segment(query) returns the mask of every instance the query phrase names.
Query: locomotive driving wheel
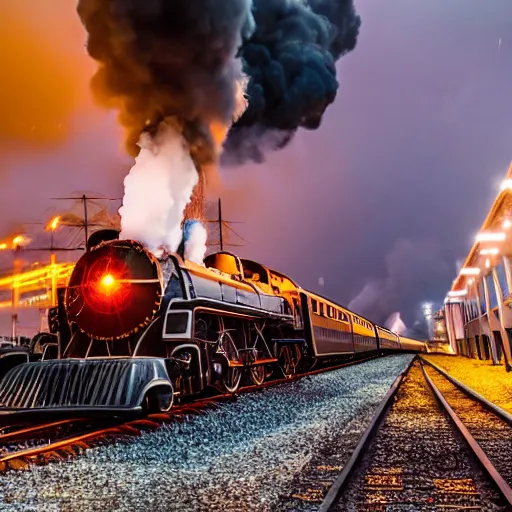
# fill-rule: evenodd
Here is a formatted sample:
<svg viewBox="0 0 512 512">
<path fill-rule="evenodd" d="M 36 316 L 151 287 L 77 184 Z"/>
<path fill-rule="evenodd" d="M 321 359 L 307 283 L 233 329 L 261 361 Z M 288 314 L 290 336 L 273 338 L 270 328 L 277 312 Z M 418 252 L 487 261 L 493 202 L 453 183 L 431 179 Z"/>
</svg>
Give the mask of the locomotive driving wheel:
<svg viewBox="0 0 512 512">
<path fill-rule="evenodd" d="M 238 352 L 232 336 L 229 332 L 223 332 L 219 340 L 219 346 L 224 354 L 228 362 L 228 366 L 223 374 L 221 379 L 222 385 L 226 392 L 231 393 L 235 393 L 239 387 L 242 376 L 242 368 L 235 366 L 229 366 L 229 362 L 239 362 Z"/>
<path fill-rule="evenodd" d="M 265 322 L 262 324 L 254 323 L 254 325 L 250 326 L 248 334 L 250 346 L 253 348 L 252 352 L 249 352 L 249 360 L 251 363 L 258 359 L 271 357 L 271 353 L 265 340 L 264 332 Z M 250 366 L 248 371 L 250 379 L 254 385 L 259 386 L 264 382 L 267 377 L 271 375 L 272 371 L 269 371 L 268 365 L 260 365 Z"/>
<path fill-rule="evenodd" d="M 264 382 L 267 375 L 267 371 L 264 365 L 259 365 L 257 366 L 251 366 L 249 369 L 249 373 L 251 380 L 255 385 L 259 386 Z M 251 353 L 251 361 L 257 358 L 257 353 Z"/>
<path fill-rule="evenodd" d="M 284 345 L 278 345 L 276 348 L 276 355 L 278 359 L 278 363 L 286 379 L 295 375 L 297 371 L 298 361 L 299 363 L 300 355 L 299 349 L 296 344 L 292 345 L 286 344 Z"/>
</svg>

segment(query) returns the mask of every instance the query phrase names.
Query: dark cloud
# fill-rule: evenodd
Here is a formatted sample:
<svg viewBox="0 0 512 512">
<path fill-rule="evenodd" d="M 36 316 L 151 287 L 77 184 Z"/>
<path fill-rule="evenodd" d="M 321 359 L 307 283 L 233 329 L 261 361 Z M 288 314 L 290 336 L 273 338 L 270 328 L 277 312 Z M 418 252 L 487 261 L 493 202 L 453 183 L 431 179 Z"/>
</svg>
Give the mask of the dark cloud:
<svg viewBox="0 0 512 512">
<path fill-rule="evenodd" d="M 247 92 L 249 103 L 248 109 L 230 130 L 222 158 L 224 164 L 233 165 L 249 161 L 262 162 L 264 151 L 280 149 L 289 143 L 298 128 L 316 129 L 320 126 L 324 112 L 336 97 L 338 86 L 335 63 L 340 56 L 354 49 L 361 22 L 354 9 L 353 0 L 254 0 L 254 14 L 256 29 L 250 38 L 244 42 L 241 51 L 245 71 L 249 77 Z"/>
<path fill-rule="evenodd" d="M 90 56 L 100 64 L 92 83 L 93 91 L 100 105 L 119 110 L 119 121 L 127 130 L 127 147 L 132 155 L 139 153 L 136 144 L 142 131 L 157 126 L 163 118 L 173 117 L 189 143 L 193 160 L 200 165 L 210 163 L 214 158 L 214 142 L 210 127 L 216 123 L 223 125 L 231 122 L 235 106 L 235 81 L 238 71 L 234 57 L 244 33 L 251 29 L 250 0 L 194 0 L 180 1 L 149 0 L 79 0 L 78 12 L 88 32 L 87 48 Z"/>
</svg>

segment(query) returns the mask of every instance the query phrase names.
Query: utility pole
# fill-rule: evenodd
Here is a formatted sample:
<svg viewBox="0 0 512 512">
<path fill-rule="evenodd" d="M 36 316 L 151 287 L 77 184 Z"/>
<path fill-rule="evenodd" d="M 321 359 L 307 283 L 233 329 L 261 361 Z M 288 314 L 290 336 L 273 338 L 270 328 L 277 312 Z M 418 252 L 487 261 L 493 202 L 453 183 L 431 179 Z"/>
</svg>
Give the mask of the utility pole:
<svg viewBox="0 0 512 512">
<path fill-rule="evenodd" d="M 83 224 L 77 225 L 84 228 L 84 233 L 85 243 L 84 248 L 85 252 L 89 252 L 88 243 L 88 237 L 89 227 L 94 225 L 89 224 L 88 219 L 88 209 L 87 202 L 92 200 L 115 201 L 122 201 L 122 198 L 93 197 L 89 197 L 84 194 L 80 197 L 68 197 L 50 198 L 53 200 L 78 200 L 82 202 L 83 208 L 83 214 L 84 220 Z"/>
<path fill-rule="evenodd" d="M 82 197 L 84 216 L 84 225 L 85 245 L 85 252 L 89 252 L 88 241 L 88 229 L 87 208 L 87 199 L 85 193 Z"/>
<path fill-rule="evenodd" d="M 218 210 L 216 218 L 213 220 L 205 220 L 201 222 L 208 224 L 217 224 L 219 231 L 219 240 L 214 242 L 208 242 L 207 245 L 210 246 L 220 246 L 220 251 L 223 251 L 225 247 L 239 247 L 243 244 L 237 244 L 227 243 L 225 240 L 225 232 L 224 228 L 231 232 L 243 241 L 246 242 L 244 238 L 231 227 L 231 224 L 243 223 L 244 222 L 227 221 L 223 219 L 222 212 L 222 205 L 221 200 L 222 199 L 218 198 L 217 203 L 217 210 Z"/>
<path fill-rule="evenodd" d="M 222 220 L 221 199 L 219 196 L 218 201 L 218 216 L 219 234 L 220 246 L 220 250 L 223 251 L 223 239 Z"/>
</svg>

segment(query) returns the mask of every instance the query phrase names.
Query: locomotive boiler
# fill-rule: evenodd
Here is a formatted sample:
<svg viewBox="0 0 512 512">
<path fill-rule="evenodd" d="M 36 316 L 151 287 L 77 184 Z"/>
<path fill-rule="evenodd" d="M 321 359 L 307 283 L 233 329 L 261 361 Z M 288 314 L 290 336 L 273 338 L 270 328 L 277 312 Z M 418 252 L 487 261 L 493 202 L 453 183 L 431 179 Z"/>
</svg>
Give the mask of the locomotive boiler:
<svg viewBox="0 0 512 512">
<path fill-rule="evenodd" d="M 11 369 L 0 381 L 0 412 L 74 411 L 147 412 L 168 411 L 176 400 L 204 392 L 208 387 L 233 394 L 244 381 L 257 385 L 274 376 L 291 376 L 320 362 L 327 363 L 364 353 L 394 351 L 425 351 L 425 342 L 410 340 L 402 347 L 399 336 L 325 298 L 302 289 L 290 278 L 261 264 L 224 251 L 207 256 L 202 266 L 186 260 L 176 253 L 158 259 L 137 241 L 116 239 L 101 242 L 80 258 L 73 271 L 64 294 L 60 295 L 58 312 L 54 323 L 58 336 L 55 358 L 21 364 Z"/>
</svg>

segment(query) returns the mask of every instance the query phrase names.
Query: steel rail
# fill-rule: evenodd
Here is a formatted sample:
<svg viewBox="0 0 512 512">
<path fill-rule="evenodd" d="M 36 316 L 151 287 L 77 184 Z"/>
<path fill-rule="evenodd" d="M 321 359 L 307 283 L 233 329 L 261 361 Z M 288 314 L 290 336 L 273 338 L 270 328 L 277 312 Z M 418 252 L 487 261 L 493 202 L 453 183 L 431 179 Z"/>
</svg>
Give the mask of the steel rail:
<svg viewBox="0 0 512 512">
<path fill-rule="evenodd" d="M 70 455 L 74 446 L 84 449 L 88 448 L 87 442 L 93 441 L 99 438 L 103 438 L 109 436 L 140 436 L 142 428 L 150 428 L 154 429 L 160 427 L 161 423 L 145 418 L 113 426 L 100 428 L 89 432 L 62 439 L 40 446 L 18 450 L 0 457 L 0 472 L 10 469 L 19 469 L 24 467 L 32 461 L 36 461 L 38 457 L 63 451 Z"/>
<path fill-rule="evenodd" d="M 460 390 L 471 398 L 479 402 L 484 407 L 499 417 L 512 426 L 512 414 L 511 414 L 490 401 L 450 375 L 444 370 L 432 362 L 427 360 L 420 356 L 421 361 L 434 369 Z"/>
<path fill-rule="evenodd" d="M 362 456 L 368 448 L 371 441 L 375 436 L 378 431 L 387 412 L 404 378 L 416 360 L 418 356 L 415 356 L 395 380 L 377 408 L 368 426 L 360 438 L 355 448 L 340 474 L 331 486 L 317 512 L 328 512 L 337 501 L 343 489 L 346 485 L 353 474 Z"/>
<path fill-rule="evenodd" d="M 490 477 L 499 489 L 506 500 L 512 507 L 512 489 L 503 478 L 489 459 L 481 447 L 449 404 L 441 392 L 437 387 L 425 370 L 424 364 L 421 364 L 421 369 L 425 379 L 440 403 L 448 414 L 459 431 L 462 435 L 472 451 Z"/>
<path fill-rule="evenodd" d="M 56 428 L 70 424 L 87 422 L 87 419 L 83 418 L 69 418 L 66 419 L 35 425 L 17 430 L 12 431 L 4 434 L 0 434 L 0 445 L 4 445 L 9 442 L 33 438 L 46 432 L 54 431 Z"/>
</svg>

